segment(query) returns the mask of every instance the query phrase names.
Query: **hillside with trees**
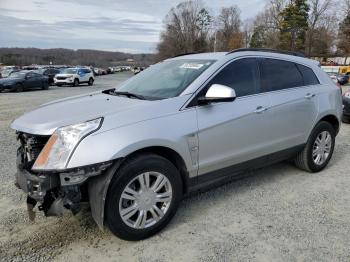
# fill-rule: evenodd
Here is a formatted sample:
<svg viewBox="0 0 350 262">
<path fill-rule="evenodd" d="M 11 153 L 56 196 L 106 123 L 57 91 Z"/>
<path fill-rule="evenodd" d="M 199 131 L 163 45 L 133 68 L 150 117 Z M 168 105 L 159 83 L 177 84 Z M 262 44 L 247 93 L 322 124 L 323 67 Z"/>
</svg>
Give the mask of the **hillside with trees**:
<svg viewBox="0 0 350 262">
<path fill-rule="evenodd" d="M 51 63 L 62 65 L 88 65 L 105 67 L 120 63 L 124 63 L 128 59 L 133 59 L 137 65 L 150 65 L 153 61 L 153 54 L 130 54 L 119 52 L 113 52 L 93 50 L 85 50 L 81 49 L 77 50 L 65 49 L 48 49 L 26 48 L 0 48 L 0 63 L 8 65 L 27 65 L 36 64 L 43 65 Z"/>
</svg>

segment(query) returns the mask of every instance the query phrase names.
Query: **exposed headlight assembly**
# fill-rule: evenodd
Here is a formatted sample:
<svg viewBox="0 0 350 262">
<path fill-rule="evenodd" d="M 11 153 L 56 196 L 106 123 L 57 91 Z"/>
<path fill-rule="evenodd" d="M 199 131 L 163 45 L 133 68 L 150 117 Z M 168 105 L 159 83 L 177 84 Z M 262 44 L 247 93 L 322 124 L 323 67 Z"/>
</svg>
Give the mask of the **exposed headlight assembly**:
<svg viewBox="0 0 350 262">
<path fill-rule="evenodd" d="M 100 118 L 78 124 L 62 127 L 57 129 L 52 135 L 40 153 L 33 166 L 32 169 L 37 171 L 44 170 L 59 170 L 64 169 L 67 167 L 69 160 L 75 149 L 82 139 L 94 132 L 98 130 L 102 124 L 103 118 Z"/>
</svg>

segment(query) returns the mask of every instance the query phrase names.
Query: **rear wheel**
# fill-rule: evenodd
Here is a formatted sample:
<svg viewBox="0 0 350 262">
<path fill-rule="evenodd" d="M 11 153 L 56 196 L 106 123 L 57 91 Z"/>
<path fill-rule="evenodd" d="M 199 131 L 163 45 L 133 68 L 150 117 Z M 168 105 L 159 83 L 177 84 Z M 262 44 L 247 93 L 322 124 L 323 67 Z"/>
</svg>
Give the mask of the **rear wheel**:
<svg viewBox="0 0 350 262">
<path fill-rule="evenodd" d="M 88 85 L 91 86 L 92 86 L 94 82 L 93 78 L 90 78 L 88 82 Z"/>
<path fill-rule="evenodd" d="M 350 118 L 345 116 L 343 116 L 342 121 L 342 122 L 346 123 L 350 123 Z"/>
<path fill-rule="evenodd" d="M 306 171 L 311 172 L 318 172 L 325 168 L 330 160 L 332 156 L 334 150 L 335 140 L 335 135 L 336 133 L 333 127 L 330 123 L 322 121 L 317 124 L 313 130 L 309 138 L 307 143 L 302 151 L 296 156 L 295 161 L 296 166 Z"/>
<path fill-rule="evenodd" d="M 157 155 L 151 154 L 146 154 L 138 156 L 126 161 L 114 177 L 109 188 L 106 201 L 106 222 L 112 233 L 121 238 L 127 240 L 140 240 L 154 235 L 167 225 L 171 219 L 175 214 L 182 196 L 182 184 L 180 174 L 174 165 L 166 159 Z"/>
</svg>

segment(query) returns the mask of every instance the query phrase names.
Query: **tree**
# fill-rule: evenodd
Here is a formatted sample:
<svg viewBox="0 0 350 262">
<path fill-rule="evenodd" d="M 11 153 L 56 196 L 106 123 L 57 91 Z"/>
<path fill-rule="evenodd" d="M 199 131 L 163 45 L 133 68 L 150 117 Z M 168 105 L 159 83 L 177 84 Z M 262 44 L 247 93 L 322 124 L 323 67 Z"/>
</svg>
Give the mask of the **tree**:
<svg viewBox="0 0 350 262">
<path fill-rule="evenodd" d="M 320 33 L 322 31 L 327 34 L 326 29 L 325 27 L 320 28 L 316 28 L 319 26 L 319 22 L 327 15 L 327 9 L 328 11 L 332 3 L 332 1 L 330 0 L 310 0 L 310 14 L 308 20 L 309 26 L 307 34 L 307 52 L 310 57 L 311 54 L 313 50 L 315 54 L 320 52 L 316 49 L 312 50 L 314 45 L 319 43 L 313 41 L 316 39 L 315 36 L 316 33 Z M 318 40 L 322 40 L 319 37 Z"/>
<path fill-rule="evenodd" d="M 183 53 L 208 51 L 209 47 L 208 34 L 212 20 L 212 18 L 208 11 L 205 9 L 201 1 L 187 1 L 179 4 L 174 8 L 172 8 L 166 17 L 164 22 L 165 26 L 165 30 L 161 33 L 160 42 L 157 47 L 158 55 L 159 60 L 174 56 Z"/>
<path fill-rule="evenodd" d="M 286 5 L 286 0 L 271 0 L 266 6 L 262 12 L 256 16 L 254 23 L 253 32 L 250 44 L 251 47 L 262 48 L 273 48 L 275 49 L 279 47 L 279 41 L 281 18 L 280 14 Z"/>
<path fill-rule="evenodd" d="M 306 0 L 292 0 L 285 8 L 280 14 L 282 20 L 280 26 L 280 48 L 282 49 L 296 51 L 305 51 L 305 36 L 308 29 L 308 15 L 309 7 Z"/>
<path fill-rule="evenodd" d="M 218 18 L 218 27 L 217 31 L 218 49 L 220 51 L 227 51 L 241 47 L 242 47 L 243 43 L 243 35 L 241 31 L 241 26 L 240 11 L 237 6 L 232 6 L 230 7 L 221 9 L 221 12 Z"/>
<path fill-rule="evenodd" d="M 339 38 L 338 48 L 343 54 L 347 56 L 350 55 L 350 12 L 339 25 L 338 40 Z"/>
</svg>

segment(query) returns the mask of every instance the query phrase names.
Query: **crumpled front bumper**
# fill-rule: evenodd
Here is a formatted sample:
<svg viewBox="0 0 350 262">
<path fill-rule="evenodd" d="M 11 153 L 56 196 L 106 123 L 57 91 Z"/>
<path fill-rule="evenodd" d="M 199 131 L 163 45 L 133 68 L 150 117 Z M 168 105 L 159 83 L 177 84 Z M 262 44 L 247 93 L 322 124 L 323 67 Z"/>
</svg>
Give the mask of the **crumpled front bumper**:
<svg viewBox="0 0 350 262">
<path fill-rule="evenodd" d="M 26 170 L 17 168 L 15 184 L 18 188 L 22 189 L 30 197 L 34 199 L 39 202 L 44 202 L 44 197 L 48 191 L 59 186 L 59 177 L 56 175 L 42 175 L 44 174 L 36 175 L 32 174 Z"/>
</svg>

